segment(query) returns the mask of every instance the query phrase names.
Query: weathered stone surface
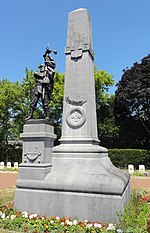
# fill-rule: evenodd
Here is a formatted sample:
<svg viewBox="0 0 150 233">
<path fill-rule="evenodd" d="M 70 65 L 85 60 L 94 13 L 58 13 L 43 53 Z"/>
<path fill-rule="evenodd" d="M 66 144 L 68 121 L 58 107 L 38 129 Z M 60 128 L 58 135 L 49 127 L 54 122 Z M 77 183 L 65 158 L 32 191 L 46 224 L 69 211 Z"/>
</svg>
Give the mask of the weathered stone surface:
<svg viewBox="0 0 150 233">
<path fill-rule="evenodd" d="M 17 209 L 21 209 L 21 202 L 25 202 L 23 203 L 27 206 L 25 207 L 30 209 L 30 203 L 28 197 L 21 194 L 19 190 L 23 187 L 29 188 L 30 186 L 30 182 L 42 182 L 51 170 L 52 164 L 51 165 L 52 153 L 53 143 L 56 137 L 53 126 L 51 126 L 49 121 L 41 119 L 37 119 L 39 120 L 30 120 L 26 121 L 25 126 L 24 124 L 23 132 L 20 136 L 23 141 L 23 145 L 22 162 L 19 166 L 19 171 L 18 178 L 16 184 L 17 188 L 15 196 L 15 206 Z M 23 185 L 25 181 L 26 185 Z M 34 202 L 36 200 L 32 200 L 34 204 Z M 32 186 L 33 190 L 34 186 Z M 40 188 L 40 186 L 37 187 Z"/>
<path fill-rule="evenodd" d="M 23 131 L 23 132 L 20 136 L 20 137 L 23 141 L 23 157 L 22 159 L 23 163 L 37 163 L 35 164 L 44 163 L 50 163 L 51 161 L 52 153 L 53 143 L 56 138 L 56 135 L 54 135 L 54 130 L 53 126 L 50 125 L 49 121 L 42 119 L 38 119 L 40 120 L 28 120 L 24 126 Z"/>
<path fill-rule="evenodd" d="M 68 28 L 67 42 L 66 51 L 66 60 L 65 83 L 65 90 L 63 108 L 63 117 L 62 132 L 62 136 L 60 140 L 61 144 L 59 147 L 55 147 L 53 151 L 55 153 L 66 153 L 67 157 L 69 154 L 67 153 L 85 153 L 83 152 L 101 153 L 102 157 L 107 155 L 107 149 L 99 146 L 99 141 L 97 135 L 97 125 L 96 112 L 95 95 L 94 72 L 94 62 L 93 64 L 94 55 L 92 47 L 92 40 L 91 25 L 89 16 L 86 9 L 79 9 L 69 13 Z"/>
<path fill-rule="evenodd" d="M 18 201 L 21 210 L 25 210 L 31 213 L 36 213 L 40 215 L 55 216 L 53 215 L 62 217 L 67 216 L 73 218 L 77 217 L 81 220 L 97 221 L 98 220 L 104 223 L 117 222 L 118 220 L 116 212 L 121 209 L 124 210 L 124 203 L 128 202 L 130 195 L 130 189 L 128 185 L 122 195 L 108 195 L 102 194 L 74 192 L 70 191 L 66 192 L 62 191 L 44 190 L 30 189 L 19 189 L 16 196 L 16 200 Z M 27 200 L 26 202 L 22 201 L 23 200 Z M 22 200 L 20 199 L 20 195 L 22 198 Z"/>
</svg>

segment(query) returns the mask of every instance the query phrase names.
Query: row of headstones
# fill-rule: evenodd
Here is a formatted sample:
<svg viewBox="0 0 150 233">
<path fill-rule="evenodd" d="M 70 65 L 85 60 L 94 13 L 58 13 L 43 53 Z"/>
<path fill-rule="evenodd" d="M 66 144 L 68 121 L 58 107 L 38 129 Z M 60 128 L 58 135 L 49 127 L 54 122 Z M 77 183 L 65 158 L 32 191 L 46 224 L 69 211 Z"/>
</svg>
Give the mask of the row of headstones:
<svg viewBox="0 0 150 233">
<path fill-rule="evenodd" d="M 6 166 L 9 170 L 10 168 L 11 170 L 12 166 L 11 162 L 7 162 Z M 4 169 L 5 164 L 3 163 L 5 162 L 0 162 L 0 168 L 1 170 Z M 12 168 L 17 169 L 18 169 L 18 162 L 14 162 L 14 167 Z"/>
<path fill-rule="evenodd" d="M 134 165 L 130 164 L 128 166 L 128 173 L 130 174 L 134 174 Z M 139 165 L 139 173 L 145 173 L 145 166 L 143 165 Z M 11 162 L 7 162 L 6 166 L 8 169 L 12 168 L 12 167 Z M 5 162 L 0 162 L 0 169 L 4 169 L 5 164 L 3 163 Z M 18 162 L 14 162 L 14 167 L 13 168 L 18 169 Z"/>
<path fill-rule="evenodd" d="M 128 173 L 132 175 L 133 173 L 134 175 L 134 165 L 130 164 L 128 166 Z M 145 165 L 139 165 L 139 173 L 143 173 L 144 175 L 145 171 Z"/>
</svg>

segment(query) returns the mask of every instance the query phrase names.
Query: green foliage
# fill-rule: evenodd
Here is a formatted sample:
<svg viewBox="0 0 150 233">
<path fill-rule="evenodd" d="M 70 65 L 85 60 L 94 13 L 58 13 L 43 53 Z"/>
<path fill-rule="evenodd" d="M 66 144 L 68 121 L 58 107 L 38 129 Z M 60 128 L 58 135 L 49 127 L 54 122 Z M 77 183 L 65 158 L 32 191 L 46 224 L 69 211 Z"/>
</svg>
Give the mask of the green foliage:
<svg viewBox="0 0 150 233">
<path fill-rule="evenodd" d="M 118 87 L 115 94 L 115 115 L 117 124 L 120 125 L 120 139 L 122 142 L 122 148 L 123 146 L 127 147 L 127 145 L 131 147 L 138 148 L 149 148 L 150 142 L 150 54 L 141 60 L 141 63 L 134 63 L 130 69 L 124 70 L 124 74 L 118 84 Z"/>
<path fill-rule="evenodd" d="M 114 81 L 113 76 L 106 72 L 107 71 L 102 70 L 98 70 L 96 66 L 94 68 L 95 89 L 96 101 L 97 109 L 99 109 L 102 103 L 107 103 L 108 96 L 109 96 L 107 92 L 108 92 L 109 88 L 109 87 L 113 86 L 115 82 Z"/>
<path fill-rule="evenodd" d="M 127 205 L 123 214 L 121 212 L 119 215 L 119 222 L 118 227 L 123 230 L 124 233 L 130 232 L 133 233 L 147 233 L 147 226 L 148 216 L 150 212 L 150 210 L 146 200 L 145 203 L 142 199 L 142 198 L 144 194 L 143 192 L 136 190 L 134 190 L 132 195 L 130 203 Z"/>
<path fill-rule="evenodd" d="M 98 70 L 95 65 L 94 71 L 95 85 L 96 103 L 97 111 L 98 131 L 98 135 L 100 139 L 102 144 L 108 147 L 114 147 L 115 140 L 118 134 L 118 128 L 115 124 L 115 119 L 113 114 L 114 102 L 114 95 L 112 95 L 108 94 L 109 88 L 114 85 L 114 81 L 113 76 L 103 70 Z"/>
<path fill-rule="evenodd" d="M 27 116 L 29 111 L 30 103 L 32 99 L 32 94 L 35 84 L 34 72 L 32 70 L 30 71 L 26 68 L 25 74 L 26 72 L 26 74 L 22 81 L 22 83 L 20 84 L 23 96 L 22 107 L 22 114 L 19 120 L 19 124 L 22 125 L 24 123 L 25 119 Z"/>
<path fill-rule="evenodd" d="M 60 138 L 61 134 L 62 116 L 63 108 L 63 104 L 64 86 L 64 75 L 57 72 L 56 71 L 54 78 L 54 87 L 52 95 L 52 100 L 50 104 L 51 114 L 51 119 L 53 123 L 55 131 L 56 136 L 57 134 L 58 139 Z M 55 142 L 56 144 L 58 143 L 56 142 Z"/>
<path fill-rule="evenodd" d="M 15 198 L 14 197 L 15 188 L 8 188 L 6 189 L 1 189 L 0 192 L 0 205 L 1 207 L 4 203 L 13 202 L 11 201 Z"/>
<path fill-rule="evenodd" d="M 127 168 L 129 164 L 133 164 L 134 165 L 137 170 L 139 168 L 137 167 L 141 164 L 145 165 L 148 170 L 150 167 L 150 152 L 149 150 L 131 149 L 109 149 L 109 156 L 113 164 L 117 167 L 123 168 Z"/>
<path fill-rule="evenodd" d="M 5 163 L 10 162 L 14 163 L 15 162 L 21 163 L 22 159 L 22 146 L 14 143 L 13 145 L 9 144 L 10 143 L 5 143 L 1 142 L 0 145 L 0 162 L 3 161 Z"/>
<path fill-rule="evenodd" d="M 114 100 L 114 95 L 108 95 L 106 94 L 105 98 L 105 102 L 101 103 L 101 105 L 98 114 L 99 114 L 98 119 L 98 127 L 99 137 L 101 141 L 101 144 L 108 148 L 111 148 L 116 146 L 117 139 L 118 137 L 119 127 L 115 125 L 115 119 L 113 114 Z"/>
<path fill-rule="evenodd" d="M 0 126 L 0 141 L 6 141 L 15 137 L 16 139 L 18 136 L 18 125 L 15 123 L 18 123 L 14 120 L 17 119 L 20 114 L 22 110 L 22 100 L 23 96 L 22 91 L 20 86 L 17 82 L 15 83 L 10 82 L 7 80 L 4 80 L 0 81 Z"/>
<path fill-rule="evenodd" d="M 18 172 L 18 169 L 13 167 L 9 168 L 8 169 L 5 165 L 3 169 L 1 170 L 3 171 L 14 172 Z"/>
</svg>

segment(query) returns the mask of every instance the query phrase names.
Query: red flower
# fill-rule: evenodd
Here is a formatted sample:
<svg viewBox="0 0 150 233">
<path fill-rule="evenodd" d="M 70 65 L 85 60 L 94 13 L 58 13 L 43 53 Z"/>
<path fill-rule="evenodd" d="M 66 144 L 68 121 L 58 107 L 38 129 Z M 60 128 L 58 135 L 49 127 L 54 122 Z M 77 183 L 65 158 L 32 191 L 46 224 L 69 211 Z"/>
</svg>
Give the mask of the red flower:
<svg viewBox="0 0 150 233">
<path fill-rule="evenodd" d="M 21 216 L 21 212 L 16 212 L 16 217 L 20 218 L 19 217 Z"/>
<path fill-rule="evenodd" d="M 149 198 L 148 196 L 141 196 L 141 202 L 146 202 L 150 199 Z"/>
<path fill-rule="evenodd" d="M 28 230 L 28 228 L 26 226 L 24 229 L 24 232 L 27 232 Z"/>
</svg>

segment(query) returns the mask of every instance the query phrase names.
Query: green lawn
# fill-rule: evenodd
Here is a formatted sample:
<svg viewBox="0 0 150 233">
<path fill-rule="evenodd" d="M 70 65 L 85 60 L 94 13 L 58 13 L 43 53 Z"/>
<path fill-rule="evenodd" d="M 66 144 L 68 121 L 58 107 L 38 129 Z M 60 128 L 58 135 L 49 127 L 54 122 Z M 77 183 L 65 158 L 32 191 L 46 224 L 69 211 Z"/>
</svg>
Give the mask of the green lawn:
<svg viewBox="0 0 150 233">
<path fill-rule="evenodd" d="M 12 201 L 14 198 L 15 187 L 11 187 L 13 188 L 1 189 L 0 190 L 0 204 L 6 203 Z"/>
</svg>

